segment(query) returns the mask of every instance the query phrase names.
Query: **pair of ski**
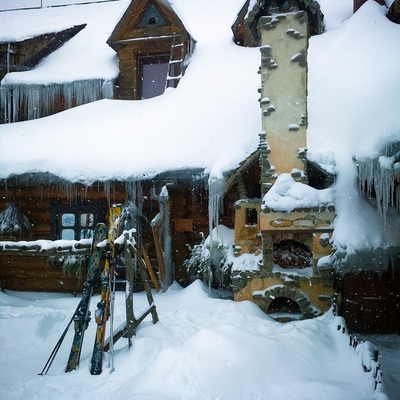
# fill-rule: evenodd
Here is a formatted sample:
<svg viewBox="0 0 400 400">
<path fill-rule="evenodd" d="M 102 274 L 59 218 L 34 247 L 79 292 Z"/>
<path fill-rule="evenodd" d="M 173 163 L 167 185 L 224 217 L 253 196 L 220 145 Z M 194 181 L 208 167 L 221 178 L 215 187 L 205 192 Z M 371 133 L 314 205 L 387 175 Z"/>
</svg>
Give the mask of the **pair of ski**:
<svg viewBox="0 0 400 400">
<path fill-rule="evenodd" d="M 115 296 L 115 252 L 114 241 L 118 238 L 121 215 L 121 206 L 114 206 L 109 209 L 109 220 L 108 243 L 105 265 L 100 277 L 101 281 L 101 296 L 95 312 L 95 319 L 97 324 L 94 347 L 90 364 L 90 373 L 93 375 L 99 375 L 102 371 L 104 348 L 106 329 L 106 325 L 109 315 L 111 319 L 110 351 L 112 359 L 111 372 L 114 370 L 113 359 L 113 316 Z"/>
<path fill-rule="evenodd" d="M 110 311 L 110 306 L 113 307 L 114 296 L 114 292 L 111 288 L 114 272 L 114 241 L 118 236 L 119 223 L 121 212 L 121 206 L 113 206 L 110 210 L 110 221 L 108 235 L 106 225 L 102 223 L 97 224 L 94 232 L 93 239 L 92 250 L 88 266 L 88 274 L 83 289 L 82 297 L 72 317 L 52 352 L 43 369 L 39 375 L 46 375 L 68 331 L 71 324 L 74 323 L 75 334 L 74 335 L 70 353 L 65 371 L 69 372 L 76 369 L 79 365 L 84 335 L 90 321 L 90 303 L 95 283 L 100 275 L 101 286 L 101 297 L 96 309 L 95 316 L 97 326 L 94 347 L 90 367 L 91 374 L 96 375 L 101 374 L 102 369 L 104 346 L 104 340 L 106 333 L 106 324 Z M 100 244 L 107 239 L 108 241 L 107 257 L 104 268 L 101 274 L 100 273 L 100 261 L 102 256 L 103 250 Z"/>
<path fill-rule="evenodd" d="M 93 375 L 99 375 L 102 371 L 104 348 L 104 341 L 106 333 L 106 324 L 109 316 L 113 317 L 113 308 L 115 292 L 115 281 L 114 276 L 115 272 L 114 243 L 118 236 L 119 230 L 119 223 L 121 215 L 121 206 L 114 206 L 109 209 L 109 228 L 107 237 L 108 245 L 104 269 L 100 275 L 101 289 L 101 296 L 95 312 L 95 319 L 97 324 L 94 347 L 90 364 L 90 373 Z M 76 316 L 75 329 L 75 333 L 68 362 L 66 368 L 66 372 L 72 371 L 78 367 L 79 363 L 84 334 L 90 320 L 89 313 L 90 300 L 93 292 L 93 281 L 99 271 L 99 265 L 101 254 L 101 250 L 97 249 L 97 244 L 103 241 L 106 237 L 106 229 L 104 224 L 98 224 L 94 235 L 92 256 L 89 262 L 89 267 L 88 278 L 84 288 L 82 299 L 84 306 Z M 112 346 L 109 350 L 113 351 Z"/>
</svg>

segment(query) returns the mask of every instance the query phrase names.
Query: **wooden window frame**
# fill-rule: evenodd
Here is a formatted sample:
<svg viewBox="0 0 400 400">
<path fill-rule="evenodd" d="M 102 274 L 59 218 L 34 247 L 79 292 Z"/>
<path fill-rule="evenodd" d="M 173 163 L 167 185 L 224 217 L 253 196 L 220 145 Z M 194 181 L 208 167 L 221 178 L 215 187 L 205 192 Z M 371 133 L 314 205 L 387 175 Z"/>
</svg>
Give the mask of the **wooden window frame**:
<svg viewBox="0 0 400 400">
<path fill-rule="evenodd" d="M 80 223 L 80 216 L 84 214 L 93 214 L 93 223 L 90 228 L 94 230 L 95 226 L 100 222 L 104 222 L 107 208 L 105 204 L 101 203 L 92 204 L 86 203 L 87 204 L 66 205 L 57 203 L 52 205 L 51 212 L 51 240 L 58 240 L 62 239 L 62 232 L 64 227 L 74 231 L 74 240 L 79 240 L 82 227 Z M 73 214 L 75 217 L 75 224 L 67 227 L 62 225 L 62 214 Z"/>
</svg>

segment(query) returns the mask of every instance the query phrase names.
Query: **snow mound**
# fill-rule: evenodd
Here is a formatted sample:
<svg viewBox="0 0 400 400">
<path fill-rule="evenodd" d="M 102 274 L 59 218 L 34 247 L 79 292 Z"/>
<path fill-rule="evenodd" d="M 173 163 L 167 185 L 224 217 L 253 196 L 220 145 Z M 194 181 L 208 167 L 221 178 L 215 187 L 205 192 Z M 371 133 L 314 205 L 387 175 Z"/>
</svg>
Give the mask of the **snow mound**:
<svg viewBox="0 0 400 400">
<path fill-rule="evenodd" d="M 264 207 L 268 207 L 276 211 L 292 211 L 297 208 L 324 206 L 333 205 L 333 190 L 329 188 L 320 190 L 315 189 L 305 184 L 295 181 L 290 174 L 282 173 L 277 179 L 273 186 L 264 197 L 262 202 Z"/>
</svg>

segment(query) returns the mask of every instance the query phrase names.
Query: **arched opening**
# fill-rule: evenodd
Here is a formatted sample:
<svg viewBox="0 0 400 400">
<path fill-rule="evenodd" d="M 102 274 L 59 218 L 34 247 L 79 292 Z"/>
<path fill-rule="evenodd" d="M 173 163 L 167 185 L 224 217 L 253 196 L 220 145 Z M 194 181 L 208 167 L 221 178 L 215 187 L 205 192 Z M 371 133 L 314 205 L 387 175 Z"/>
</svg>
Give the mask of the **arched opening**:
<svg viewBox="0 0 400 400">
<path fill-rule="evenodd" d="M 271 301 L 267 313 L 270 317 L 280 322 L 285 322 L 302 319 L 302 312 L 299 305 L 293 300 L 287 297 L 277 297 Z"/>
<path fill-rule="evenodd" d="M 313 307 L 307 295 L 303 292 L 294 288 L 291 288 L 285 285 L 275 285 L 265 289 L 263 294 L 259 293 L 253 295 L 254 298 L 259 300 L 259 307 L 268 315 L 280 322 L 285 322 L 300 319 L 306 319 L 313 318 L 320 313 Z"/>
<path fill-rule="evenodd" d="M 292 269 L 301 269 L 306 268 L 312 266 L 312 253 L 307 246 L 301 243 L 294 240 L 283 240 L 279 242 L 274 244 L 274 262 L 283 268 Z"/>
</svg>

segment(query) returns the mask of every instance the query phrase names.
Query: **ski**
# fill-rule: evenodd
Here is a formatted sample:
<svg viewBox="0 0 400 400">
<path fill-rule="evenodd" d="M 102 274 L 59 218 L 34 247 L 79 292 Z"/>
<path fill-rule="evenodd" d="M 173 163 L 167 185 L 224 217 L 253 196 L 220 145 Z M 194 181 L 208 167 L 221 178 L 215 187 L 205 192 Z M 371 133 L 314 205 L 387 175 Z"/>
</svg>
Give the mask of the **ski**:
<svg viewBox="0 0 400 400">
<path fill-rule="evenodd" d="M 97 248 L 98 244 L 105 240 L 107 237 L 107 229 L 105 224 L 99 223 L 95 228 L 93 236 L 92 252 L 89 260 L 87 278 L 84 284 L 83 289 L 82 298 L 76 311 L 73 318 L 75 333 L 73 339 L 70 353 L 65 371 L 66 373 L 76 369 L 79 365 L 84 335 L 90 321 L 90 313 L 89 308 L 95 282 L 99 273 L 100 261 L 102 254 L 102 249 Z"/>
<path fill-rule="evenodd" d="M 109 316 L 110 306 L 111 287 L 110 282 L 114 272 L 114 241 L 118 236 L 119 224 L 121 213 L 121 206 L 112 206 L 109 211 L 108 245 L 107 255 L 104 269 L 100 275 L 101 285 L 101 297 L 96 309 L 95 316 L 97 326 L 93 351 L 90 366 L 90 373 L 93 375 L 97 375 L 101 374 L 102 370 L 104 347 L 104 343 L 106 331 L 106 323 Z"/>
</svg>

